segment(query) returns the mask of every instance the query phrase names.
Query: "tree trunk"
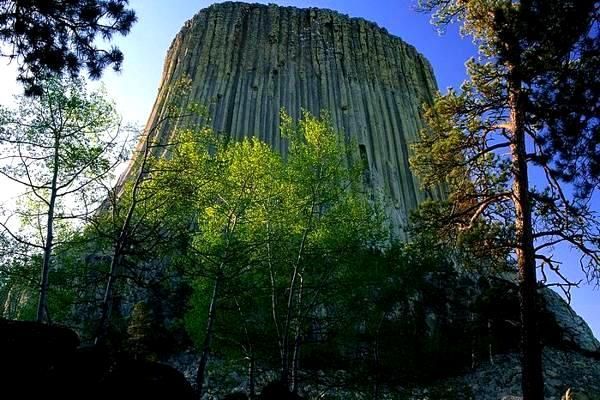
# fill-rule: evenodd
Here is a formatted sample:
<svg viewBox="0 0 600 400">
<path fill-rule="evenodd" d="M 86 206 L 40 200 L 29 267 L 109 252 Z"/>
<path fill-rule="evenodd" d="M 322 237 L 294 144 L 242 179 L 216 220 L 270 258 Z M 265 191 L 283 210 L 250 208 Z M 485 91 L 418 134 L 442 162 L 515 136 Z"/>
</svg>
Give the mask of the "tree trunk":
<svg viewBox="0 0 600 400">
<path fill-rule="evenodd" d="M 256 396 L 255 389 L 255 359 L 253 350 L 251 348 L 249 356 L 248 371 L 248 386 L 249 398 L 253 400 Z"/>
<path fill-rule="evenodd" d="M 374 366 L 375 372 L 374 370 L 373 385 L 373 400 L 379 400 L 379 374 L 380 368 L 379 345 L 379 335 L 377 331 L 374 346 Z"/>
<path fill-rule="evenodd" d="M 302 317 L 303 297 L 304 281 L 302 275 L 299 275 L 300 281 L 298 292 L 297 317 L 294 339 L 294 348 L 293 352 L 292 361 L 291 382 L 290 389 L 292 393 L 296 393 L 298 388 L 298 374 L 300 358 L 300 353 L 302 342 L 302 337 L 301 333 L 302 329 Z"/>
<path fill-rule="evenodd" d="M 44 245 L 44 251 L 40 281 L 40 289 L 36 320 L 38 322 L 43 322 L 48 320 L 48 291 L 49 283 L 48 279 L 49 275 L 50 262 L 52 254 L 53 240 L 53 230 L 54 216 L 57 194 L 57 184 L 59 165 L 59 156 L 60 140 L 58 136 L 55 139 L 54 147 L 53 174 L 51 183 L 50 196 L 48 207 L 47 216 L 46 239 Z"/>
<path fill-rule="evenodd" d="M 109 275 L 101 308 L 101 315 L 96 336 L 94 343 L 97 345 L 103 344 L 108 335 L 113 306 L 113 290 L 117 275 L 117 269 L 120 263 L 120 250 L 121 244 L 117 242 L 117 246 L 114 251 L 109 270 Z"/>
<path fill-rule="evenodd" d="M 266 227 L 267 229 L 267 239 L 266 243 L 267 253 L 267 258 L 269 269 L 269 273 L 271 293 L 271 314 L 277 337 L 277 341 L 281 364 L 281 372 L 283 375 L 284 367 L 284 345 L 279 323 L 277 313 L 277 296 L 276 289 L 275 274 L 272 262 L 272 256 L 270 242 L 271 244 L 270 225 L 267 221 Z"/>
<path fill-rule="evenodd" d="M 479 321 L 476 321 L 475 316 L 473 312 L 469 312 L 469 331 L 471 350 L 471 369 L 475 369 L 478 364 L 478 347 L 480 338 L 479 337 L 479 331 L 478 327 Z"/>
<path fill-rule="evenodd" d="M 382 326 L 387 314 L 386 312 L 383 312 L 377 326 L 375 333 L 375 337 L 373 353 L 374 357 L 374 370 L 373 400 L 379 400 L 380 394 L 380 375 L 381 371 L 380 352 L 380 342 Z"/>
<path fill-rule="evenodd" d="M 281 367 L 281 374 L 280 379 L 283 384 L 288 385 L 290 381 L 290 348 L 289 342 L 290 332 L 289 332 L 292 320 L 293 301 L 296 283 L 299 267 L 299 263 L 296 263 L 294 267 L 288 290 L 289 290 L 287 304 L 286 317 L 282 336 L 283 336 Z"/>
<path fill-rule="evenodd" d="M 488 348 L 488 352 L 489 364 L 494 365 L 494 357 L 493 337 L 492 320 L 488 318 L 487 323 L 487 332 Z"/>
<path fill-rule="evenodd" d="M 109 330 L 114 298 L 113 293 L 119 267 L 121 263 L 122 254 L 127 242 L 131 223 L 138 202 L 137 195 L 146 171 L 149 154 L 151 135 L 149 134 L 143 149 L 143 155 L 141 164 L 133 185 L 131 202 L 115 243 L 109 270 L 109 275 L 101 308 L 101 316 L 95 340 L 95 344 L 100 344 L 105 340 Z M 113 202 L 113 214 L 117 206 L 118 199 L 115 195 Z M 116 219 L 114 214 L 112 218 Z"/>
<path fill-rule="evenodd" d="M 296 285 L 296 281 L 301 272 L 301 262 L 309 232 L 309 228 L 304 230 L 304 232 L 300 244 L 289 285 L 288 292 L 286 315 L 283 332 L 282 331 L 283 341 L 283 347 L 281 379 L 281 383 L 288 385 L 290 378 L 290 329 L 292 321 L 292 316 L 294 305 L 294 298 Z M 311 215 L 314 208 L 314 201 L 311 207 Z M 310 226 L 313 220 L 310 220 L 308 225 Z"/>
<path fill-rule="evenodd" d="M 214 324 L 216 316 L 216 307 L 220 290 L 222 276 L 219 272 L 215 279 L 214 285 L 208 312 L 207 324 L 203 343 L 202 352 L 198 365 L 196 379 L 198 398 L 201 399 L 203 392 L 204 379 L 207 365 L 209 359 L 214 329 Z"/>
<path fill-rule="evenodd" d="M 292 393 L 296 393 L 298 389 L 298 377 L 300 354 L 301 346 L 302 342 L 302 338 L 298 329 L 295 335 L 294 342 L 294 349 L 292 359 L 292 365 L 290 385 L 290 390 Z"/>
<path fill-rule="evenodd" d="M 513 67 L 510 71 L 509 88 L 509 102 L 512 133 L 511 149 L 512 159 L 512 172 L 514 176 L 513 191 L 513 199 L 515 207 L 515 228 L 521 322 L 522 387 L 524 400 L 543 400 L 544 394 L 541 347 L 537 323 L 537 287 L 535 253 L 533 239 L 533 228 L 528 186 L 528 172 L 526 154 L 525 131 L 525 107 L 520 78 Z"/>
</svg>

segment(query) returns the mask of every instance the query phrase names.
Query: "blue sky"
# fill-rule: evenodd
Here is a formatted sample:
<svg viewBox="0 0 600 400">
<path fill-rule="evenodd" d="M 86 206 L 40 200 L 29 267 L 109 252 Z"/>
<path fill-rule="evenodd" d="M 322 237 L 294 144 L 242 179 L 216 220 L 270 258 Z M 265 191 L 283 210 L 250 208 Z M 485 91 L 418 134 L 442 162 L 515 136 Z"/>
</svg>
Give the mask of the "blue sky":
<svg viewBox="0 0 600 400">
<path fill-rule="evenodd" d="M 184 22 L 200 10 L 216 2 L 212 1 L 178 0 L 130 0 L 131 7 L 137 12 L 139 20 L 127 37 L 117 38 L 115 42 L 126 55 L 122 73 L 106 72 L 102 80 L 110 94 L 115 100 L 124 119 L 142 124 L 146 121 L 155 98 L 167 49 Z M 432 64 L 441 91 L 451 86 L 458 87 L 466 77 L 464 62 L 476 52 L 469 38 L 461 38 L 456 28 L 451 28 L 442 36 L 429 24 L 429 16 L 414 12 L 415 0 L 272 0 L 254 2 L 305 7 L 317 7 L 333 9 L 348 15 L 373 21 L 417 48 Z M 579 314 L 586 319 L 598 338 L 600 334 L 600 291 L 588 285 L 574 291 L 572 305 Z M 4 90 L 0 91 L 0 103 L 8 102 L 9 94 L 15 93 L 18 89 L 14 82 L 14 72 L 12 67 L 6 67 L 3 62 L 0 66 L 0 85 Z M 565 248 L 558 250 L 565 263 L 565 268 L 570 268 L 569 261 L 574 262 L 569 276 L 579 277 L 576 267 L 577 258 Z"/>
</svg>

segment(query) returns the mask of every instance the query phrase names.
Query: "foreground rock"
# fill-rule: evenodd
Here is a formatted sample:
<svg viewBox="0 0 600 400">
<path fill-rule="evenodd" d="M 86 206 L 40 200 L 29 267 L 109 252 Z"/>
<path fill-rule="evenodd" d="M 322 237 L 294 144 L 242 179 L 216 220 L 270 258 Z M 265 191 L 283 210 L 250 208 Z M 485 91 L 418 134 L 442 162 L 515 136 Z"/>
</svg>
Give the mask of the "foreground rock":
<svg viewBox="0 0 600 400">
<path fill-rule="evenodd" d="M 600 343 L 594 336 L 592 331 L 585 321 L 555 292 L 546 288 L 540 292 L 544 302 L 546 314 L 551 318 L 559 329 L 561 342 L 571 348 L 593 354 L 595 353 L 600 354 Z"/>
<path fill-rule="evenodd" d="M 2 383 L 1 396 L 11 393 L 17 394 L 22 398 L 33 398 L 37 396 L 65 399 L 193 399 L 193 392 L 183 375 L 171 367 L 153 362 L 110 356 L 105 352 L 93 347 L 81 348 L 76 334 L 67 328 L 47 326 L 34 323 L 0 320 L 0 375 Z M 397 398 L 414 399 L 454 399 L 477 400 L 518 399 L 520 395 L 520 369 L 518 353 L 493 356 L 493 362 L 484 363 L 470 372 L 418 388 L 382 387 L 378 390 L 380 400 Z M 544 352 L 546 400 L 600 400 L 600 357 L 580 352 L 547 348 Z M 306 384 L 301 391 L 303 399 L 372 399 L 373 393 L 359 391 L 339 385 L 334 376 L 323 376 L 320 384 Z M 299 396 L 289 393 L 284 386 L 273 383 L 262 387 L 261 400 L 300 400 Z M 213 389 L 210 399 L 242 400 L 247 398 L 242 390 L 236 389 L 228 392 L 227 388 Z M 245 387 L 244 378 L 237 374 L 237 388 Z"/>
<path fill-rule="evenodd" d="M 520 399 L 521 393 L 521 371 L 518 353 L 495 356 L 493 364 L 487 363 L 467 374 L 440 382 L 428 388 L 422 388 L 412 392 L 412 397 L 416 399 L 471 399 L 475 400 Z M 588 356 L 578 352 L 558 350 L 553 348 L 546 348 L 543 355 L 545 384 L 545 399 L 550 400 L 573 399 L 586 400 L 600 400 L 600 358 Z"/>
<path fill-rule="evenodd" d="M 381 385 L 378 389 L 378 400 L 521 400 L 521 374 L 519 353 L 509 353 L 494 356 L 492 362 L 486 362 L 467 372 L 451 371 L 455 376 L 416 387 L 400 385 L 393 386 Z M 600 358 L 588 355 L 575 351 L 546 348 L 544 352 L 545 400 L 600 400 Z M 303 384 L 299 392 L 302 399 L 311 400 L 374 400 L 373 387 L 356 386 L 354 381 L 348 379 L 348 371 L 325 372 L 321 371 L 313 371 L 310 375 L 303 376 Z M 244 400 L 248 382 L 243 373 L 224 373 L 212 375 L 205 400 L 225 399 L 230 400 Z M 257 376 L 257 389 L 264 388 L 258 399 L 269 400 L 298 399 L 276 384 L 268 385 L 269 380 L 276 379 L 277 375 L 276 371 L 264 369 Z M 213 360 L 212 370 L 223 370 L 223 365 Z"/>
<path fill-rule="evenodd" d="M 9 393 L 18 395 L 18 398 L 33 398 L 40 395 L 46 398 L 69 399 L 179 399 L 184 400 L 193 398 L 193 392 L 183 375 L 169 366 L 148 361 L 132 360 L 122 356 L 115 356 L 96 348 L 79 348 L 79 337 L 70 329 L 28 322 L 0 320 L 0 379 L 2 383 L 0 398 Z"/>
</svg>

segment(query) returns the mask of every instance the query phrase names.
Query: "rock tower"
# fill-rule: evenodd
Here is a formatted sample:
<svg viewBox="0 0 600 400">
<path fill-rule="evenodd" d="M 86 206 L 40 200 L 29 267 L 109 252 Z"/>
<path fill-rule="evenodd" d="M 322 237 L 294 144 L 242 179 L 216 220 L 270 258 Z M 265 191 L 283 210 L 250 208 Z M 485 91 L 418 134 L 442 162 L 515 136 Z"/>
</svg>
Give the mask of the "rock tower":
<svg viewBox="0 0 600 400">
<path fill-rule="evenodd" d="M 189 20 L 174 39 L 167 54 L 158 95 L 148 122 L 149 127 L 161 117 L 176 82 L 183 77 L 191 78 L 192 85 L 188 100 L 208 106 L 213 128 L 219 132 L 226 132 L 234 138 L 257 136 L 282 153 L 288 144 L 279 134 L 279 112 L 283 108 L 296 119 L 304 108 L 315 115 L 327 109 L 336 128 L 354 142 L 355 152 L 368 167 L 366 183 L 372 190 L 382 193 L 391 223 L 397 233 L 406 221 L 408 212 L 427 196 L 439 197 L 441 192 L 424 193 L 409 168 L 409 147 L 422 127 L 421 112 L 423 104 L 432 100 L 436 85 L 431 67 L 427 60 L 411 46 L 371 22 L 358 18 L 353 18 L 328 10 L 228 2 L 208 7 Z M 173 132 L 173 127 L 165 126 L 160 133 L 164 139 Z"/>
</svg>

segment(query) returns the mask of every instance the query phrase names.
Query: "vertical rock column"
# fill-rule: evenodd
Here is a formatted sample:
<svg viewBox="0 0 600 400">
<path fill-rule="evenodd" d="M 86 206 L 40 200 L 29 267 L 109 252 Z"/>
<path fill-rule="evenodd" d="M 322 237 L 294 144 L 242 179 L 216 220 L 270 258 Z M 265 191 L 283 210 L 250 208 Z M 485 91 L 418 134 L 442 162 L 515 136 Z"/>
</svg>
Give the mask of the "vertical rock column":
<svg viewBox="0 0 600 400">
<path fill-rule="evenodd" d="M 160 89 L 147 124 L 152 125 L 165 111 L 163 106 L 171 94 L 175 83 L 184 76 L 193 79 L 188 100 L 209 106 L 212 126 L 217 132 L 225 132 L 235 138 L 257 136 L 284 154 L 288 145 L 279 132 L 279 113 L 282 108 L 297 119 L 304 108 L 315 115 L 327 109 L 336 128 L 356 145 L 355 153 L 363 159 L 369 170 L 368 189 L 383 194 L 387 214 L 396 233 L 402 235 L 402 227 L 410 210 L 427 197 L 440 197 L 442 192 L 424 193 L 409 168 L 409 144 L 415 141 L 422 126 L 421 111 L 423 103 L 431 101 L 436 85 L 430 65 L 414 48 L 371 22 L 345 16 L 333 11 L 229 2 L 215 5 L 201 11 L 186 23 L 174 40 L 167 54 Z M 165 126 L 160 134 L 164 141 L 175 131 L 173 126 Z"/>
</svg>

